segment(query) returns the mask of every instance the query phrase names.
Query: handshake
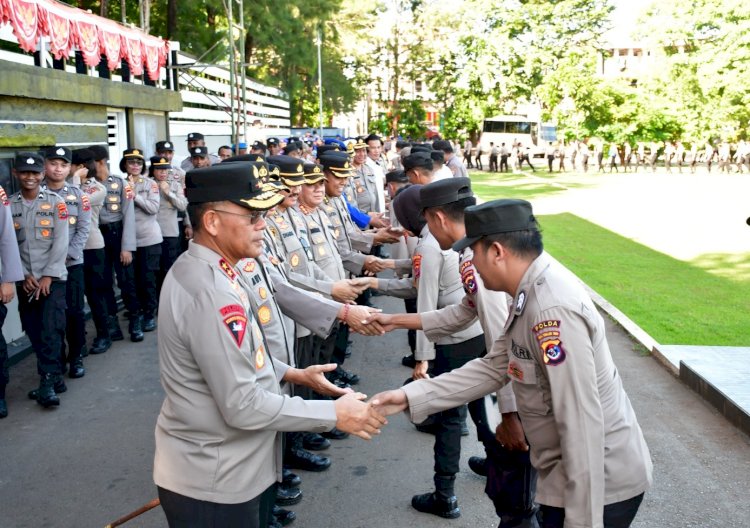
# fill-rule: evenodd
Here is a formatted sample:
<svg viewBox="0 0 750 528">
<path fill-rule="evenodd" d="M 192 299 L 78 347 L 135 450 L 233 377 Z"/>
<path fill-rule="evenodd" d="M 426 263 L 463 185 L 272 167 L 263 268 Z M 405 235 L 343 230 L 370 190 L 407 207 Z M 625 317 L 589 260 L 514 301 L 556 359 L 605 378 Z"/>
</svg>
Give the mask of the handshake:
<svg viewBox="0 0 750 528">
<path fill-rule="evenodd" d="M 399 389 L 379 393 L 368 402 L 365 402 L 366 394 L 350 392 L 338 398 L 334 403 L 336 411 L 337 421 L 336 427 L 340 430 L 353 434 L 369 441 L 373 435 L 380 434 L 380 429 L 388 423 L 386 417 L 405 410 L 408 405 L 406 394 Z"/>
</svg>

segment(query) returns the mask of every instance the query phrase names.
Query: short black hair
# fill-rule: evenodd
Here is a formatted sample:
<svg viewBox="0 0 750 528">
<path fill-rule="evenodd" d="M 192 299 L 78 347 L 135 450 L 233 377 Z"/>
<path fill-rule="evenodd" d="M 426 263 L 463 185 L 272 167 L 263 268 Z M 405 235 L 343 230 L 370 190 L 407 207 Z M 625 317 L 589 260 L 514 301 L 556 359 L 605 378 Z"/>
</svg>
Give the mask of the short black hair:
<svg viewBox="0 0 750 528">
<path fill-rule="evenodd" d="M 542 232 L 538 229 L 528 229 L 525 230 L 494 234 L 483 237 L 480 241 L 485 249 L 489 248 L 493 243 L 497 242 L 518 257 L 527 257 L 536 258 L 542 253 L 543 249 Z"/>
<path fill-rule="evenodd" d="M 444 213 L 450 220 L 457 222 L 463 222 L 465 209 L 470 206 L 476 205 L 476 198 L 473 196 L 469 196 L 450 203 L 428 208 L 426 211 L 433 213 L 440 211 Z"/>
<path fill-rule="evenodd" d="M 196 203 L 188 204 L 187 209 L 187 213 L 194 231 L 200 231 L 202 228 L 202 218 L 208 211 L 215 208 L 220 202 L 205 202 L 201 203 Z"/>
<path fill-rule="evenodd" d="M 232 147 L 227 145 L 223 145 L 221 146 L 220 146 L 217 152 L 219 152 L 223 149 L 227 149 L 231 151 L 229 152 L 232 152 Z"/>
</svg>

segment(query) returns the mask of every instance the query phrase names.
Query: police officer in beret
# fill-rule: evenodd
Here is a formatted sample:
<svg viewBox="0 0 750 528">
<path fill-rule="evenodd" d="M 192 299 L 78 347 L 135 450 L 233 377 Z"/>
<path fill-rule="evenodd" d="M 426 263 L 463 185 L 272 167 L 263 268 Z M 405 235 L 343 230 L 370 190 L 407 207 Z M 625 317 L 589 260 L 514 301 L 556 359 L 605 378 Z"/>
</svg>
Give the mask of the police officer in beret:
<svg viewBox="0 0 750 528">
<path fill-rule="evenodd" d="M 205 139 L 204 135 L 198 132 L 191 132 L 186 136 L 187 147 L 190 155 L 181 162 L 180 167 L 184 172 L 191 170 L 200 166 L 207 166 L 222 162 L 218 156 L 212 154 L 208 155 L 208 150 L 205 143 Z M 201 152 L 205 154 L 204 158 L 206 158 L 205 164 L 196 165 L 196 160 L 193 155 L 193 148 L 201 148 Z"/>
<path fill-rule="evenodd" d="M 84 298 L 84 270 L 83 251 L 89 235 L 91 220 L 91 205 L 88 195 L 76 186 L 68 184 L 66 180 L 71 172 L 72 151 L 66 147 L 56 146 L 45 149 L 45 181 L 42 187 L 44 191 L 54 192 L 65 201 L 68 213 L 69 234 L 68 251 L 66 263 L 68 273 L 66 283 L 66 322 L 67 354 L 62 350 L 63 369 L 69 364 L 69 378 L 79 378 L 85 375 L 82 358 L 87 355 L 85 333 Z"/>
<path fill-rule="evenodd" d="M 650 487 L 652 468 L 649 451 L 608 347 L 603 319 L 578 280 L 544 251 L 541 234 L 529 202 L 514 199 L 493 201 L 465 209 L 466 236 L 452 246 L 459 251 L 471 246 L 474 265 L 489 290 L 508 292 L 513 298 L 504 336 L 495 343 L 490 353 L 448 374 L 374 396 L 375 406 L 388 415 L 408 408 L 413 421 L 420 422 L 427 414 L 487 395 L 512 380 L 519 413 L 530 447 L 532 465 L 539 471 L 536 500 L 540 505 L 540 525 L 544 527 L 583 526 L 627 527 L 632 523 L 646 490 Z"/>
<path fill-rule="evenodd" d="M 6 305 L 12 301 L 15 294 L 15 283 L 24 280 L 24 273 L 14 230 L 10 202 L 5 190 L 0 185 L 0 419 L 7 417 L 8 413 L 5 390 L 9 380 L 9 370 L 7 348 L 7 344 L 1 330 L 8 312 Z"/>
<path fill-rule="evenodd" d="M 434 164 L 429 152 L 418 152 L 410 153 L 403 161 L 404 170 L 410 183 L 424 185 L 431 183 L 433 180 L 433 170 Z"/>
<path fill-rule="evenodd" d="M 267 139 L 266 144 L 268 156 L 274 156 L 282 154 L 283 148 L 279 139 L 274 137 Z"/>
<path fill-rule="evenodd" d="M 28 394 L 45 408 L 61 404 L 57 394 L 67 390 L 62 377 L 63 368 L 61 354 L 65 329 L 66 290 L 68 243 L 68 213 L 65 203 L 56 193 L 42 190 L 42 181 L 44 173 L 44 160 L 37 153 L 19 152 L 15 157 L 14 173 L 22 189 L 10 198 L 14 226 L 25 278 L 17 287 L 22 326 L 30 340 L 37 357 L 37 370 L 40 377 L 39 387 Z"/>
<path fill-rule="evenodd" d="M 279 430 L 325 430 L 335 426 L 364 438 L 378 433 L 384 419 L 363 402 L 360 394 L 346 394 L 326 381 L 323 373 L 334 366 L 318 366 L 297 370 L 273 358 L 251 307 L 252 286 L 236 268 L 242 259 L 257 257 L 263 249 L 264 212 L 282 199 L 273 193 L 262 190 L 261 182 L 254 177 L 249 163 L 236 162 L 191 171 L 187 178 L 188 209 L 196 235 L 188 250 L 175 263 L 164 282 L 160 305 L 158 338 L 161 378 L 166 395 L 157 423 L 154 476 L 163 509 L 171 526 L 213 527 L 217 525 L 244 528 L 266 527 L 273 504 L 275 482 L 281 478 Z M 341 397 L 334 401 L 307 401 L 281 394 L 280 381 L 311 386 L 317 391 Z"/>
</svg>

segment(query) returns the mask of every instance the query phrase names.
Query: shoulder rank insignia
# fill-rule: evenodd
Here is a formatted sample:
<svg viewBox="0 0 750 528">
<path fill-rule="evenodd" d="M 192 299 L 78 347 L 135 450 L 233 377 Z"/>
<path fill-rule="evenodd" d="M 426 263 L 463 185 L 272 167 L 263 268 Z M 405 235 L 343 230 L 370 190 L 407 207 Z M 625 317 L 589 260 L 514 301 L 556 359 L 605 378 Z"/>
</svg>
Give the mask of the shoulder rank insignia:
<svg viewBox="0 0 750 528">
<path fill-rule="evenodd" d="M 229 265 L 227 261 L 222 258 L 219 262 L 219 266 L 229 279 L 233 281 L 237 279 L 237 275 L 234 269 Z"/>
</svg>

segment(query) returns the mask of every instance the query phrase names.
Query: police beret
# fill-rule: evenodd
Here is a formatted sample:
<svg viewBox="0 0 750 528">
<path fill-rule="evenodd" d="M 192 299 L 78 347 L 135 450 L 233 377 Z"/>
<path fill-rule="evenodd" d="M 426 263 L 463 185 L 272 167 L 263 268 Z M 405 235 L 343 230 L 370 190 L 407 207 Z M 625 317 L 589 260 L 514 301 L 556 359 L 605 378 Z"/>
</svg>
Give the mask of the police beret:
<svg viewBox="0 0 750 528">
<path fill-rule="evenodd" d="M 274 137 L 270 138 L 268 138 L 266 142 L 266 145 L 270 147 L 271 146 L 278 146 L 280 143 L 279 139 Z"/>
<path fill-rule="evenodd" d="M 320 157 L 320 161 L 324 169 L 330 171 L 335 176 L 341 178 L 346 178 L 352 175 L 353 168 L 349 160 L 349 157 L 347 153 L 338 151 L 329 152 Z"/>
<path fill-rule="evenodd" d="M 396 170 L 386 173 L 385 179 L 387 183 L 408 183 L 408 178 L 404 170 Z"/>
<path fill-rule="evenodd" d="M 190 155 L 192 157 L 204 157 L 204 158 L 208 156 L 208 149 L 205 147 L 194 147 L 189 149 Z"/>
<path fill-rule="evenodd" d="M 309 163 L 304 165 L 304 178 L 306 184 L 313 184 L 325 180 L 325 176 L 323 170 L 323 166 L 318 164 L 313 164 Z"/>
<path fill-rule="evenodd" d="M 191 141 L 204 140 L 204 135 L 198 132 L 193 132 L 188 134 L 186 139 L 187 141 Z"/>
<path fill-rule="evenodd" d="M 167 169 L 171 168 L 171 164 L 165 157 L 159 156 L 152 156 L 149 161 L 152 168 L 157 169 Z"/>
<path fill-rule="evenodd" d="M 397 194 L 392 203 L 394 212 L 399 224 L 416 236 L 420 234 L 426 223 L 425 219 L 421 212 L 420 205 L 420 192 L 423 185 L 412 185 L 405 188 Z"/>
<path fill-rule="evenodd" d="M 19 172 L 33 172 L 40 173 L 44 171 L 44 159 L 38 153 L 23 151 L 16 154 L 14 165 L 15 170 Z"/>
<path fill-rule="evenodd" d="M 190 204 L 220 201 L 229 201 L 248 209 L 261 210 L 267 210 L 281 202 L 283 197 L 271 191 L 264 191 L 261 179 L 256 175 L 258 171 L 251 162 L 235 162 L 231 163 L 222 163 L 208 167 L 191 170 L 186 174 L 186 195 Z"/>
<path fill-rule="evenodd" d="M 302 160 L 286 155 L 278 155 L 268 157 L 267 160 L 269 164 L 273 164 L 278 166 L 281 179 L 287 186 L 297 186 L 305 183 L 303 165 Z"/>
<path fill-rule="evenodd" d="M 465 177 L 449 178 L 433 182 L 422 187 L 420 194 L 421 208 L 424 209 L 444 205 L 450 203 L 456 202 L 462 199 L 474 196 L 471 188 L 470 179 Z"/>
<path fill-rule="evenodd" d="M 81 149 L 77 149 L 72 151 L 71 162 L 76 165 L 81 165 L 94 160 L 95 156 L 93 151 L 89 148 L 85 148 Z"/>
<path fill-rule="evenodd" d="M 419 167 L 432 170 L 433 166 L 433 161 L 429 154 L 425 152 L 417 152 L 409 155 L 404 158 L 403 163 L 404 170 L 408 172 L 410 170 Z"/>
<path fill-rule="evenodd" d="M 105 159 L 109 159 L 109 149 L 101 145 L 94 145 L 87 148 L 93 153 L 95 161 L 100 161 Z"/>
<path fill-rule="evenodd" d="M 475 206 L 467 207 L 464 211 L 464 221 L 467 235 L 452 246 L 455 251 L 461 251 L 473 244 L 484 236 L 495 234 L 534 229 L 538 229 L 538 225 L 532 211 L 532 206 L 528 201 L 517 199 L 499 199 Z"/>
<path fill-rule="evenodd" d="M 174 144 L 169 141 L 159 141 L 158 143 L 157 141 L 155 148 L 156 152 L 173 151 L 174 151 Z"/>
<path fill-rule="evenodd" d="M 46 159 L 61 159 L 69 163 L 72 161 L 72 152 L 69 148 L 60 146 L 52 146 L 45 149 L 44 154 Z"/>
</svg>

